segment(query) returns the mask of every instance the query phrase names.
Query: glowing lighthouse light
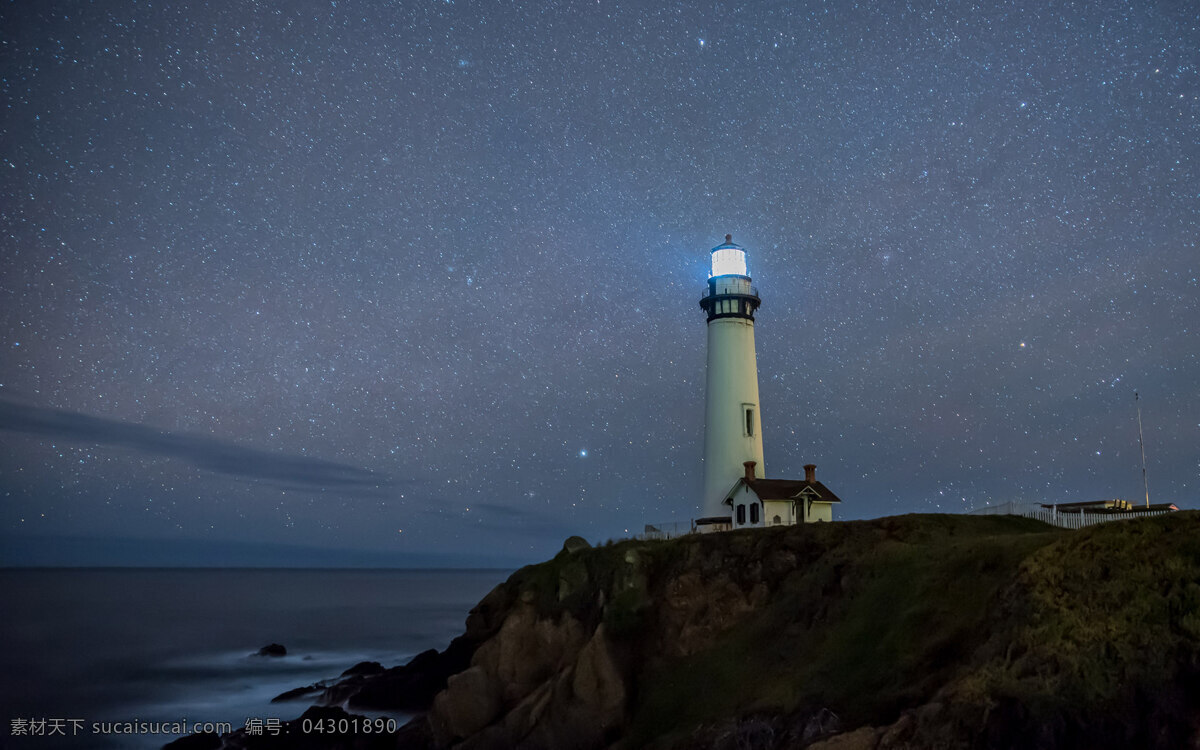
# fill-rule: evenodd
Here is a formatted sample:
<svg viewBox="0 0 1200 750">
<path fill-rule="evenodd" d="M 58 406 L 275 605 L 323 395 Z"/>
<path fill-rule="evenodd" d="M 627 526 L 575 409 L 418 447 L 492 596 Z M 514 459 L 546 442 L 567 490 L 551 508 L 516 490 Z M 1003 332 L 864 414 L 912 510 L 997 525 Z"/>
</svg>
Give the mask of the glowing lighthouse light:
<svg viewBox="0 0 1200 750">
<path fill-rule="evenodd" d="M 712 271 L 709 278 L 720 276 L 731 275 L 748 276 L 746 261 L 746 255 L 743 248 L 731 242 L 731 236 L 727 235 L 725 244 L 720 245 L 712 250 Z"/>
</svg>

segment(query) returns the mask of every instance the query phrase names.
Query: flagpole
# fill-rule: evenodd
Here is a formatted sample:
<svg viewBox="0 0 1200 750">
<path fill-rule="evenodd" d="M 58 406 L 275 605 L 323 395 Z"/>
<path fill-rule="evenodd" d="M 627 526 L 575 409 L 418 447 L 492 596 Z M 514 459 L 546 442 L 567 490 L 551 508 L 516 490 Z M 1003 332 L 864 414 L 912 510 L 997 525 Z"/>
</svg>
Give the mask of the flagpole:
<svg viewBox="0 0 1200 750">
<path fill-rule="evenodd" d="M 1145 494 L 1145 503 L 1147 510 L 1150 507 L 1147 476 L 1141 412 L 1139 396 L 1135 390 L 1135 403 L 1137 406 L 1137 411 L 1139 434 L 1139 445 L 1141 453 L 1143 481 Z"/>
</svg>

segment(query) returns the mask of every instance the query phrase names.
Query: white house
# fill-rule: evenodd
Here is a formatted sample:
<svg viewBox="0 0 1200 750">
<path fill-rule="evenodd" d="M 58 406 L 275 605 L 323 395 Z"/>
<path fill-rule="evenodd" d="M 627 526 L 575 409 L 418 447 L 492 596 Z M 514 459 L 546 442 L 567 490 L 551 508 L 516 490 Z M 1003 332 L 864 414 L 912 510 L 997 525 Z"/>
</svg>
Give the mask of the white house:
<svg viewBox="0 0 1200 750">
<path fill-rule="evenodd" d="M 731 528 L 747 528 L 831 521 L 833 504 L 842 502 L 835 494 L 815 478 L 815 464 L 804 465 L 806 476 L 804 480 L 757 478 L 754 474 L 754 462 L 746 461 L 744 465 L 745 473 L 726 494 L 724 503 L 730 510 Z"/>
</svg>

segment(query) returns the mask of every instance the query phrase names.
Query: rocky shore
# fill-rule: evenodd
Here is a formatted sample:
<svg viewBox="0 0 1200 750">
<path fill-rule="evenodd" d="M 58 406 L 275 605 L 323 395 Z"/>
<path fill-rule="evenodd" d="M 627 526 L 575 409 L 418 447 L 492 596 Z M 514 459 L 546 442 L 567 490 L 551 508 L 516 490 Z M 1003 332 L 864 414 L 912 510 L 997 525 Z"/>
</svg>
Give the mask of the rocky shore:
<svg viewBox="0 0 1200 750">
<path fill-rule="evenodd" d="M 278 735 L 190 736 L 170 748 L 400 748 L 431 750 L 662 748 L 812 748 L 816 750 L 899 750 L 903 748 L 1200 748 L 1200 513 L 1182 512 L 1164 517 L 1106 524 L 1071 533 L 1012 517 L 911 516 L 687 537 L 668 541 L 628 541 L 593 549 L 573 538 L 553 560 L 519 570 L 470 610 L 463 633 L 444 650 L 421 653 L 405 666 L 357 665 L 332 684 L 301 687 L 277 699 L 314 701 L 305 718 L 347 718 L 357 711 L 405 711 L 417 716 L 396 733 L 303 733 L 298 719 Z"/>
</svg>

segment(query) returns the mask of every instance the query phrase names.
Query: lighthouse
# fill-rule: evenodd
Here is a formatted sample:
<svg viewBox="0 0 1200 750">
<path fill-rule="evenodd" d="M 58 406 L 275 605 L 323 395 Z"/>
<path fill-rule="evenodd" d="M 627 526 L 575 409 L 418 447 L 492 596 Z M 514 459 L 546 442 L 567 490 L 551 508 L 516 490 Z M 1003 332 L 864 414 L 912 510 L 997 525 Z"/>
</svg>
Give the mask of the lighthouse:
<svg viewBox="0 0 1200 750">
<path fill-rule="evenodd" d="M 763 447 L 755 346 L 754 316 L 761 301 L 748 273 L 745 250 L 726 235 L 725 242 L 711 250 L 711 273 L 700 305 L 707 317 L 707 356 L 704 460 L 704 492 L 699 527 L 711 529 L 728 528 L 732 520 L 732 507 L 728 500 L 729 492 L 740 479 L 764 478 Z"/>
</svg>

